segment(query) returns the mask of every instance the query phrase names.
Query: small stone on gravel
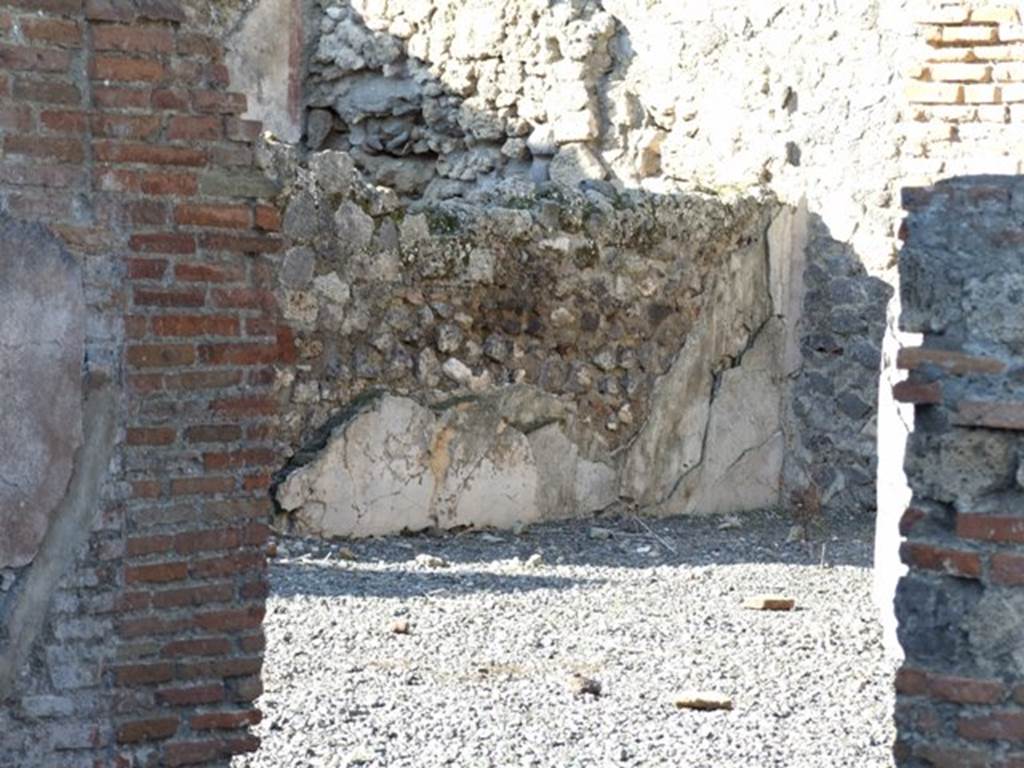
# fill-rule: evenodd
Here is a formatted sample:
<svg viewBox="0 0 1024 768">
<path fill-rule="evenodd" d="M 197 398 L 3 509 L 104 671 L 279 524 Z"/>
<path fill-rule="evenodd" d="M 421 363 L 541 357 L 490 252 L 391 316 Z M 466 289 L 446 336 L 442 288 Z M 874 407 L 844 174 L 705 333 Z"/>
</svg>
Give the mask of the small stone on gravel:
<svg viewBox="0 0 1024 768">
<path fill-rule="evenodd" d="M 734 705 L 732 698 L 724 694 L 711 691 L 683 691 L 676 694 L 673 698 L 673 703 L 677 709 L 688 709 L 704 711 L 732 710 Z"/>
<path fill-rule="evenodd" d="M 780 595 L 758 595 L 747 599 L 744 603 L 744 607 L 751 610 L 764 611 L 778 611 L 783 612 L 795 610 L 796 603 L 795 599 Z"/>
<path fill-rule="evenodd" d="M 570 676 L 568 684 L 570 690 L 574 695 L 579 696 L 590 695 L 598 698 L 602 692 L 602 686 L 599 680 L 596 680 L 577 673 Z"/>
<path fill-rule="evenodd" d="M 406 619 L 398 619 L 391 623 L 391 633 L 405 635 L 410 634 L 410 622 Z"/>
</svg>

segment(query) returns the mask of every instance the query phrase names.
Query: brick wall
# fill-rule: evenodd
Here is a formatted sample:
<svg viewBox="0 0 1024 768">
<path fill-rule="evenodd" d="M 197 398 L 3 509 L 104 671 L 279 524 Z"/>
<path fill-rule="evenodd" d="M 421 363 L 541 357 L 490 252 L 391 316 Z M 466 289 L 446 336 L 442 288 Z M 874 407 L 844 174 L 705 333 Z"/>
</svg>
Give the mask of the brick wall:
<svg viewBox="0 0 1024 768">
<path fill-rule="evenodd" d="M 933 3 L 931 9 L 918 14 L 926 49 L 907 78 L 906 95 L 911 106 L 904 116 L 904 177 L 907 184 L 925 184 L 941 177 L 965 174 L 992 173 L 1019 173 L 1024 149 L 1024 25 L 1015 4 Z"/>
<path fill-rule="evenodd" d="M 218 761 L 258 746 L 246 727 L 257 721 L 262 657 L 269 472 L 281 463 L 274 435 L 274 365 L 291 358 L 291 335 L 279 322 L 268 283 L 280 244 L 278 211 L 266 202 L 276 191 L 253 166 L 259 124 L 240 119 L 246 99 L 229 91 L 219 43 L 183 27 L 184 14 L 168 0 L 3 0 L 0 11 L 0 206 L 13 217 L 43 222 L 58 234 L 84 267 L 88 308 L 85 378 L 111 377 L 121 390 L 119 446 L 91 534 L 51 599 L 50 614 L 9 700 L 0 711 L 0 765 L 183 765 Z M 16 573 L 14 592 L 26 573 Z"/>
<path fill-rule="evenodd" d="M 1024 344 L 1019 292 L 1024 285 L 1024 261 L 1021 256 L 1024 179 L 1014 175 L 1020 172 L 1024 114 L 1024 28 L 1015 7 L 955 4 L 937 7 L 921 15 L 928 47 L 923 64 L 913 72 L 906 91 L 912 106 L 906 133 L 909 139 L 903 251 L 900 258 L 903 331 L 923 334 L 923 346 L 900 350 L 899 365 L 910 377 L 896 387 L 896 399 L 915 405 L 915 428 L 908 445 L 906 468 L 914 498 L 902 521 L 902 558 L 909 568 L 898 589 L 896 602 L 900 639 L 907 658 L 897 677 L 897 763 L 902 766 L 1024 766 L 1024 464 L 1024 391 L 1020 374 Z"/>
<path fill-rule="evenodd" d="M 902 521 L 903 559 L 910 569 L 898 588 L 896 604 L 906 661 L 897 678 L 898 764 L 906 766 L 1024 766 L 1024 387 L 1024 326 L 1020 318 L 1020 292 L 1024 286 L 1021 215 L 1024 210 L 1024 177 L 963 176 L 925 188 L 905 190 L 906 242 L 901 261 L 904 330 L 925 334 L 923 347 L 902 349 L 899 365 L 911 373 L 907 381 L 897 386 L 897 398 L 916 405 L 915 429 L 909 441 L 906 469 L 915 496 Z"/>
</svg>

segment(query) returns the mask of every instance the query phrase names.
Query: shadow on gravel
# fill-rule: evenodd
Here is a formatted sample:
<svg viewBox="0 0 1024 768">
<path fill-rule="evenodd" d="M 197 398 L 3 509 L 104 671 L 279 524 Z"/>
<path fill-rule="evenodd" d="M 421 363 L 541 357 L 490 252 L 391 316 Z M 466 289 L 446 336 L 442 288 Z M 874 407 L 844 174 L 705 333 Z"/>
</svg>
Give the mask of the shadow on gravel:
<svg viewBox="0 0 1024 768">
<path fill-rule="evenodd" d="M 540 524 L 519 533 L 488 531 L 412 535 L 338 542 L 292 539 L 283 542 L 291 553 L 307 557 L 275 565 L 275 595 L 308 594 L 395 597 L 478 592 L 509 593 L 537 590 L 558 590 L 603 583 L 609 569 L 645 570 L 759 564 L 872 567 L 873 529 L 860 519 L 832 520 L 826 529 L 811 531 L 807 538 L 796 541 L 791 520 L 777 513 L 764 512 L 745 516 L 739 520 L 719 517 L 654 519 L 623 516 Z M 413 563 L 421 553 L 440 557 L 455 568 L 426 570 Z M 548 570 L 562 566 L 595 570 L 594 579 L 561 576 Z M 352 567 L 338 565 L 337 554 L 344 548 L 357 558 Z M 524 563 L 537 554 L 543 563 L 536 572 Z"/>
<path fill-rule="evenodd" d="M 501 573 L 484 571 L 466 572 L 358 570 L 308 562 L 294 562 L 275 566 L 278 575 L 273 592 L 276 597 L 289 597 L 303 595 L 318 597 L 341 597 L 408 598 L 434 595 L 489 594 L 523 593 L 540 590 L 561 590 L 603 584 L 603 579 L 577 579 L 564 577 Z"/>
</svg>

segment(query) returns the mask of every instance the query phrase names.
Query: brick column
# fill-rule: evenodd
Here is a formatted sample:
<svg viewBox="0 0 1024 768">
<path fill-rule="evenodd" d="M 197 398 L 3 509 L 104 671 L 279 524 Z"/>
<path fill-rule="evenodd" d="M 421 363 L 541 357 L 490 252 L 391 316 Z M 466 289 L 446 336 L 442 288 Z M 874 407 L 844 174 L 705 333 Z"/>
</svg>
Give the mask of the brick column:
<svg viewBox="0 0 1024 768">
<path fill-rule="evenodd" d="M 275 366 L 292 361 L 291 332 L 280 324 L 270 287 L 274 255 L 281 249 L 280 216 L 270 201 L 276 191 L 253 164 L 260 124 L 242 120 L 246 98 L 229 91 L 220 42 L 188 30 L 181 7 L 169 0 L 9 0 L 0 4 L 0 202 L 8 213 L 49 226 L 84 265 L 89 313 L 85 375 L 101 374 L 117 382 L 122 394 L 117 458 L 88 545 L 69 570 L 40 642 L 47 669 L 24 670 L 11 722 L 0 712 L 4 757 L 25 764 L 73 764 L 180 765 L 220 762 L 259 744 L 246 730 L 260 718 L 253 701 L 260 693 L 270 472 L 281 463 L 276 438 Z"/>
<path fill-rule="evenodd" d="M 916 406 L 916 427 L 909 444 L 906 470 L 915 496 L 902 521 L 903 559 L 910 569 L 896 593 L 899 634 L 907 659 L 897 678 L 898 763 L 902 766 L 1024 766 L 1024 376 L 1024 256 L 1024 177 L 960 177 L 929 188 L 905 190 L 906 242 L 901 258 L 905 330 L 924 333 L 923 347 L 902 350 L 899 363 L 911 376 L 896 388 L 897 397 Z"/>
</svg>

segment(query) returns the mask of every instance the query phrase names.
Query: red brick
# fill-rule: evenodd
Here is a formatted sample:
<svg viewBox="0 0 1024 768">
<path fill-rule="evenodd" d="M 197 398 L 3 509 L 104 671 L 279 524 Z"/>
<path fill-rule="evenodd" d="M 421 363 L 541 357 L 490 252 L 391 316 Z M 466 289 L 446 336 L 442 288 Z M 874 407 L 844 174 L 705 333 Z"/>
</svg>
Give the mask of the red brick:
<svg viewBox="0 0 1024 768">
<path fill-rule="evenodd" d="M 967 374 L 971 373 L 988 374 L 999 374 L 1006 370 L 1006 364 L 995 358 L 972 355 L 957 351 L 935 349 L 918 347 L 899 349 L 897 361 L 898 366 L 903 369 L 914 370 L 928 365 L 936 367 L 953 374 Z"/>
<path fill-rule="evenodd" d="M 188 282 L 200 282 L 215 283 L 238 282 L 244 279 L 244 267 L 238 264 L 230 265 L 218 265 L 206 263 L 178 263 L 175 269 L 175 276 L 179 281 Z"/>
<path fill-rule="evenodd" d="M 258 551 L 236 553 L 226 556 L 194 561 L 191 566 L 192 575 L 196 578 L 210 578 L 230 576 L 248 572 L 265 566 L 265 555 Z"/>
<path fill-rule="evenodd" d="M 55 73 L 66 72 L 70 69 L 71 59 L 69 52 L 50 48 L 38 48 L 0 44 L 0 71 L 7 70 L 34 71 Z"/>
<path fill-rule="evenodd" d="M 206 638 L 179 640 L 173 641 L 165 645 L 161 650 L 161 656 L 166 657 L 195 656 L 225 656 L 231 652 L 231 644 L 226 638 L 217 637 L 215 638 Z"/>
<path fill-rule="evenodd" d="M 235 482 L 233 478 L 227 477 L 186 477 L 171 479 L 170 491 L 172 496 L 199 495 L 210 495 L 229 492 L 235 489 Z"/>
<path fill-rule="evenodd" d="M 203 363 L 209 365 L 240 365 L 244 366 L 276 363 L 281 359 L 280 351 L 277 345 L 251 344 L 212 344 L 200 347 L 200 358 Z"/>
<path fill-rule="evenodd" d="M 247 735 L 228 739 L 224 742 L 226 751 L 230 754 L 235 755 L 256 752 L 260 745 L 260 741 L 259 737 L 252 735 Z"/>
<path fill-rule="evenodd" d="M 928 693 L 933 698 L 963 704 L 996 704 L 1003 700 L 1006 694 L 1005 687 L 1001 681 L 995 680 L 980 680 L 972 678 L 937 675 L 929 675 L 928 684 Z"/>
<path fill-rule="evenodd" d="M 77 110 L 46 110 L 39 113 L 40 125 L 49 131 L 57 133 L 64 133 L 81 134 L 87 129 L 88 121 L 85 113 Z"/>
<path fill-rule="evenodd" d="M 155 89 L 152 94 L 152 104 L 155 109 L 182 112 L 189 110 L 190 104 L 187 92 L 183 90 L 171 88 Z"/>
<path fill-rule="evenodd" d="M 195 617 L 196 625 L 200 628 L 211 631 L 233 631 L 257 628 L 261 626 L 266 610 L 261 606 L 244 609 L 219 611 L 200 614 Z"/>
<path fill-rule="evenodd" d="M 228 139 L 234 141 L 251 143 L 257 141 L 260 137 L 262 129 L 262 123 L 258 121 L 245 120 L 236 118 L 227 118 L 225 125 L 226 135 Z"/>
<path fill-rule="evenodd" d="M 980 579 L 982 571 L 981 557 L 977 553 L 938 547 L 917 543 L 907 542 L 902 545 L 901 552 L 904 562 L 910 566 L 926 570 L 936 571 L 959 577 Z"/>
<path fill-rule="evenodd" d="M 160 494 L 160 484 L 155 481 L 134 481 L 132 484 L 132 495 L 136 498 L 157 498 Z"/>
<path fill-rule="evenodd" d="M 230 584 L 214 584 L 165 590 L 152 594 L 152 605 L 156 608 L 168 608 L 192 606 L 231 602 L 234 597 L 234 586 Z M 173 537 L 169 537 L 173 541 Z"/>
<path fill-rule="evenodd" d="M 242 499 L 238 500 L 206 502 L 203 507 L 203 512 L 207 517 L 220 520 L 239 519 L 248 519 L 269 520 L 273 512 L 273 507 L 269 499 Z"/>
<path fill-rule="evenodd" d="M 957 732 L 963 738 L 973 740 L 1024 741 L 1024 712 L 996 712 L 991 714 L 974 717 L 961 717 L 957 724 Z"/>
<path fill-rule="evenodd" d="M 196 352 L 195 347 L 184 345 L 150 345 L 129 346 L 126 352 L 126 359 L 129 364 L 139 368 L 174 367 L 189 365 L 196 361 Z"/>
<path fill-rule="evenodd" d="M 81 30 L 75 21 L 65 19 L 43 18 L 29 18 L 23 20 L 21 26 L 22 32 L 26 39 L 34 43 L 38 43 L 69 47 L 74 47 L 80 44 L 82 39 Z"/>
<path fill-rule="evenodd" d="M 126 316 L 124 319 L 126 337 L 130 339 L 139 339 L 148 334 L 148 318 L 144 316 Z"/>
<path fill-rule="evenodd" d="M 168 263 L 166 259 L 150 259 L 132 258 L 127 261 L 128 278 L 134 280 L 160 280 L 164 276 Z"/>
<path fill-rule="evenodd" d="M 239 597 L 244 600 L 250 600 L 265 599 L 269 593 L 269 583 L 264 579 L 244 584 L 239 588 Z M 260 638 L 261 644 L 255 644 L 255 640 L 251 645 L 243 645 L 243 650 L 254 652 L 258 650 L 262 650 L 262 644 L 263 638 L 261 634 Z"/>
<path fill-rule="evenodd" d="M 196 249 L 195 239 L 192 235 L 182 234 L 161 233 L 157 234 L 134 235 L 130 238 L 129 245 L 133 250 L 144 253 L 154 253 L 184 255 L 195 253 Z"/>
<path fill-rule="evenodd" d="M 97 25 L 93 27 L 93 44 L 96 50 L 129 52 L 150 54 L 157 53 L 170 53 L 174 48 L 174 35 L 171 29 L 162 25 L 145 25 L 136 23 L 131 25 Z"/>
<path fill-rule="evenodd" d="M 923 695 L 927 692 L 928 682 L 927 672 L 925 672 L 904 666 L 896 673 L 895 686 L 897 692 L 907 695 Z"/>
<path fill-rule="evenodd" d="M 968 750 L 951 745 L 919 744 L 914 747 L 913 752 L 916 757 L 923 758 L 931 768 L 992 768 L 990 757 L 987 753 L 974 750 Z M 1000 768 L 1007 768 L 1001 764 Z"/>
<path fill-rule="evenodd" d="M 134 305 L 139 306 L 174 307 L 189 308 L 201 307 L 205 302 L 205 295 L 202 291 L 192 290 L 153 290 L 134 288 L 133 293 Z"/>
<path fill-rule="evenodd" d="M 228 424 L 210 424 L 208 425 L 199 425 L 188 427 L 185 432 L 186 441 L 192 443 L 228 443 L 237 441 L 243 436 L 240 426 Z"/>
<path fill-rule="evenodd" d="M 173 549 L 174 536 L 170 535 L 156 535 L 152 536 L 137 536 L 129 537 L 126 542 L 126 555 L 129 557 L 141 557 L 152 554 L 168 552 Z"/>
<path fill-rule="evenodd" d="M 166 377 L 164 384 L 168 390 L 198 390 L 221 389 L 232 387 L 238 385 L 242 382 L 241 372 L 229 370 L 212 370 L 210 371 L 198 371 L 188 372 Z"/>
<path fill-rule="evenodd" d="M 134 109 L 141 110 L 148 109 L 151 104 L 151 92 L 147 89 L 137 89 L 120 86 L 108 86 L 93 84 L 93 98 L 98 108 L 115 109 Z"/>
<path fill-rule="evenodd" d="M 276 207 L 267 205 L 257 205 L 255 211 L 255 226 L 259 229 L 272 232 L 280 232 L 282 224 L 282 217 L 280 212 Z"/>
<path fill-rule="evenodd" d="M 957 535 L 963 538 L 968 539 L 1009 543 L 1024 543 L 1024 517 L 975 514 L 959 514 L 957 520 Z"/>
<path fill-rule="evenodd" d="M 37 158 L 49 158 L 67 163 L 81 163 L 84 159 L 84 145 L 80 139 L 60 138 L 50 138 L 37 136 L 9 135 L 4 138 L 4 151 L 10 155 L 23 156 Z"/>
<path fill-rule="evenodd" d="M 182 533 L 175 535 L 175 550 L 180 554 L 186 554 L 216 550 L 228 550 L 237 549 L 241 543 L 241 533 L 236 529 L 221 529 L 219 530 L 205 530 Z"/>
<path fill-rule="evenodd" d="M 133 743 L 164 739 L 173 735 L 177 732 L 180 722 L 178 716 L 168 716 L 135 721 L 121 725 L 117 730 L 116 738 L 119 743 Z"/>
<path fill-rule="evenodd" d="M 161 131 L 161 120 L 159 116 L 147 115 L 94 115 L 92 119 L 92 128 L 94 135 L 110 138 L 132 140 L 151 140 L 157 137 Z"/>
<path fill-rule="evenodd" d="M 202 234 L 200 240 L 203 247 L 212 251 L 223 251 L 227 252 L 256 254 L 275 253 L 281 250 L 282 244 L 279 238 L 268 235 L 233 235 L 213 233 Z"/>
<path fill-rule="evenodd" d="M 168 126 L 167 138 L 174 141 L 183 140 L 217 140 L 221 138 L 223 133 L 223 126 L 221 117 L 207 116 L 177 116 L 170 119 Z"/>
<path fill-rule="evenodd" d="M 225 689 L 222 683 L 174 688 L 169 688 L 157 691 L 157 698 L 161 703 L 171 706 L 190 706 L 214 704 L 224 701 L 225 696 Z"/>
<path fill-rule="evenodd" d="M 241 229 L 247 228 L 251 225 L 252 217 L 251 211 L 247 206 L 229 205 L 209 205 L 179 205 L 175 211 L 175 219 L 179 225 Z M 210 235 L 206 235 L 204 239 L 204 247 Z"/>
<path fill-rule="evenodd" d="M 193 196 L 198 192 L 198 180 L 195 174 L 177 174 L 153 172 L 141 175 L 140 188 L 143 193 L 150 195 Z"/>
<path fill-rule="evenodd" d="M 248 288 L 217 289 L 212 292 L 213 304 L 218 307 L 234 309 L 255 309 L 272 310 L 275 304 L 275 297 L 270 291 Z"/>
<path fill-rule="evenodd" d="M 205 59 L 218 60 L 222 55 L 222 45 L 218 39 L 206 35 L 183 30 L 179 33 L 177 50 L 180 55 L 187 56 L 199 56 Z"/>
<path fill-rule="evenodd" d="M 90 68 L 90 75 L 93 79 L 106 81 L 123 82 L 140 82 L 155 83 L 163 80 L 166 75 L 164 65 L 159 61 L 147 58 L 131 57 L 98 54 L 93 57 Z"/>
<path fill-rule="evenodd" d="M 44 80 L 25 77 L 16 77 L 13 82 L 12 95 L 17 101 L 70 105 L 77 105 L 81 103 L 81 94 L 76 85 L 70 82 L 51 79 Z"/>
<path fill-rule="evenodd" d="M 1018 402 L 968 402 L 960 402 L 957 412 L 951 421 L 955 424 L 961 426 L 979 427 L 1018 431 L 1024 430 L 1024 403 Z"/>
<path fill-rule="evenodd" d="M 192 716 L 190 723 L 193 730 L 233 730 L 260 723 L 261 717 L 259 710 L 251 709 L 241 711 L 204 713 Z"/>
<path fill-rule="evenodd" d="M 207 161 L 206 152 L 192 147 L 161 146 L 141 143 L 123 142 L 108 140 L 100 140 L 93 143 L 96 159 L 102 162 L 181 166 L 204 166 Z"/>
<path fill-rule="evenodd" d="M 278 462 L 278 456 L 274 451 L 267 449 L 252 448 L 226 453 L 206 453 L 203 458 L 204 468 L 210 471 L 216 471 L 228 469 L 242 469 L 246 468 L 275 466 Z"/>
<path fill-rule="evenodd" d="M 940 382 L 922 382 L 902 381 L 893 386 L 893 395 L 897 402 L 922 405 L 929 404 L 938 404 L 942 402 L 942 390 Z"/>
<path fill-rule="evenodd" d="M 237 336 L 239 332 L 239 321 L 237 317 L 222 315 L 166 315 L 153 318 L 152 323 L 153 333 L 158 336 L 175 337 L 186 337 L 210 335 L 215 336 Z"/>
<path fill-rule="evenodd" d="M 218 660 L 199 660 L 191 662 L 184 662 L 179 665 L 179 675 L 180 679 L 246 677 L 258 674 L 262 667 L 262 658 L 237 658 Z"/>
<path fill-rule="evenodd" d="M 176 440 L 177 433 L 176 429 L 169 427 L 135 427 L 127 429 L 127 445 L 133 445 L 156 446 L 163 446 L 172 444 Z"/>
<path fill-rule="evenodd" d="M 1024 586 L 1024 556 L 1007 553 L 992 554 L 990 573 L 992 581 L 998 584 L 1013 586 Z"/>
<path fill-rule="evenodd" d="M 180 766 L 204 764 L 210 763 L 221 757 L 224 753 L 224 745 L 219 741 L 191 741 L 165 744 L 163 749 L 164 763 L 171 768 L 176 768 Z"/>
<path fill-rule="evenodd" d="M 115 667 L 114 672 L 117 685 L 124 686 L 145 685 L 170 681 L 173 677 L 174 670 L 172 664 L 165 662 L 125 665 Z"/>
<path fill-rule="evenodd" d="M 243 396 L 232 398 L 226 398 L 215 401 L 211 404 L 211 412 L 241 416 L 272 415 L 277 413 L 278 407 L 277 403 L 273 398 L 262 396 Z"/>
<path fill-rule="evenodd" d="M 182 580 L 188 576 L 188 564 L 184 562 L 174 562 L 150 565 L 130 566 L 125 568 L 125 583 L 164 583 Z"/>
<path fill-rule="evenodd" d="M 228 93 L 220 91 L 211 91 L 197 90 L 192 93 L 192 103 L 195 111 L 203 113 L 238 114 L 244 113 L 247 108 L 247 101 L 244 95 L 236 93 Z"/>
</svg>

